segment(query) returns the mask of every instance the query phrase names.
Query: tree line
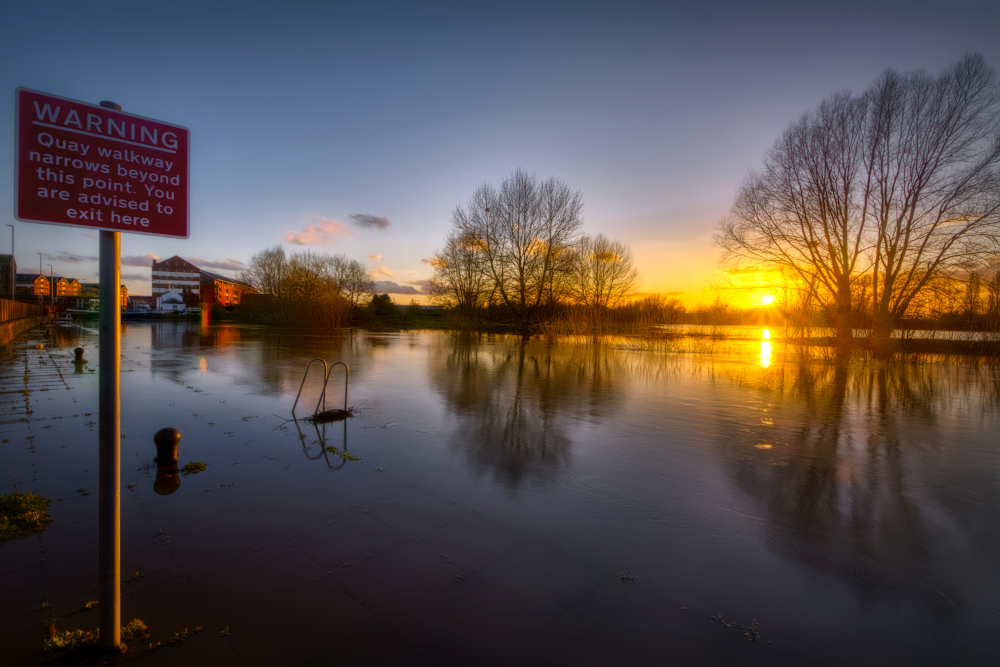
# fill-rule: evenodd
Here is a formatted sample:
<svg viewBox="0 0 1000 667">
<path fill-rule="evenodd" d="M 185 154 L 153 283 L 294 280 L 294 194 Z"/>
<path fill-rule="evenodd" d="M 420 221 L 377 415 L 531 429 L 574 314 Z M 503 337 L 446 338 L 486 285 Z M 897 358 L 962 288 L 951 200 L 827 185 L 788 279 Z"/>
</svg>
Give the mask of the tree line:
<svg viewBox="0 0 1000 667">
<path fill-rule="evenodd" d="M 1000 264 L 1000 85 L 980 54 L 968 54 L 937 78 L 923 72 L 901 74 L 888 69 L 862 95 L 843 92 L 824 100 L 816 110 L 791 123 L 766 156 L 762 168 L 745 178 L 727 218 L 720 224 L 716 238 L 733 277 L 758 276 L 754 289 L 779 289 L 802 311 L 819 308 L 840 339 L 852 338 L 854 328 L 863 327 L 876 339 L 888 338 L 904 318 L 914 316 L 958 281 L 969 285 L 969 299 L 978 300 L 983 279 L 993 280 Z"/>
<path fill-rule="evenodd" d="M 298 253 L 287 254 L 282 246 L 278 245 L 253 254 L 239 278 L 253 287 L 258 293 L 244 298 L 241 307 L 241 316 L 249 321 L 290 326 L 334 328 L 357 316 L 361 308 L 369 304 L 375 295 L 375 282 L 362 263 L 342 255 L 329 255 L 308 250 Z"/>
<path fill-rule="evenodd" d="M 490 184 L 479 186 L 467 203 L 453 210 L 451 227 L 443 249 L 430 260 L 435 271 L 429 287 L 435 303 L 452 308 L 461 318 L 471 322 L 488 321 L 512 326 L 527 335 L 541 323 L 574 312 L 593 322 L 604 321 L 613 310 L 626 304 L 641 280 L 629 246 L 601 235 L 589 236 L 582 232 L 582 195 L 554 176 L 542 181 L 520 169 L 497 186 Z"/>
</svg>

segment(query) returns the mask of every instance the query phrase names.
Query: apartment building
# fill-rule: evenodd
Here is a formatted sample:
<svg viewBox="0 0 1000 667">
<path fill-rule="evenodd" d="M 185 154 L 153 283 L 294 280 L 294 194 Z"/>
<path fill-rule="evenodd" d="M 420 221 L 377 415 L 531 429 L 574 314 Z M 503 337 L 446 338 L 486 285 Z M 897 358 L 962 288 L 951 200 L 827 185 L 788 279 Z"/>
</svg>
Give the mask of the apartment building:
<svg viewBox="0 0 1000 667">
<path fill-rule="evenodd" d="M 193 293 L 196 297 L 196 302 L 208 306 L 216 304 L 225 307 L 237 306 L 241 300 L 242 294 L 254 291 L 252 287 L 241 281 L 201 269 L 181 257 L 175 256 L 165 260 L 152 262 L 152 298 L 160 297 L 169 291 L 173 291 L 185 296 Z"/>
</svg>

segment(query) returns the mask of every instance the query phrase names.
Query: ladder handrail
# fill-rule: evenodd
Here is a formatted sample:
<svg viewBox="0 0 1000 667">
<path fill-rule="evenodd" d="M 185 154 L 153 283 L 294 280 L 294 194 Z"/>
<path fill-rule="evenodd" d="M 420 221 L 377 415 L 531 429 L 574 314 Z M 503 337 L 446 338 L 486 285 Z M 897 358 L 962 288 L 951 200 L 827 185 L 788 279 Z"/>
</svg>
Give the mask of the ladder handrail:
<svg viewBox="0 0 1000 667">
<path fill-rule="evenodd" d="M 347 409 L 349 374 L 349 367 L 345 362 L 339 361 L 329 366 L 320 399 L 317 404 L 315 414 L 319 412 L 320 401 L 322 401 L 325 409 L 325 397 L 326 389 L 334 368 L 339 365 L 344 366 L 345 370 L 344 408 L 345 412 Z"/>
<path fill-rule="evenodd" d="M 294 417 L 296 407 L 312 364 L 318 361 L 324 365 L 324 380 L 323 391 L 320 397 L 320 401 L 324 401 L 325 395 L 326 385 L 329 379 L 329 372 L 330 370 L 325 360 L 321 358 L 314 358 L 308 364 L 294 404 L 293 403 L 292 413 Z M 319 411 L 319 407 L 320 403 L 318 401 L 315 413 Z M 346 396 L 346 388 L 345 390 L 345 398 Z M 325 406 L 325 402 L 323 402 L 324 408 Z"/>
</svg>

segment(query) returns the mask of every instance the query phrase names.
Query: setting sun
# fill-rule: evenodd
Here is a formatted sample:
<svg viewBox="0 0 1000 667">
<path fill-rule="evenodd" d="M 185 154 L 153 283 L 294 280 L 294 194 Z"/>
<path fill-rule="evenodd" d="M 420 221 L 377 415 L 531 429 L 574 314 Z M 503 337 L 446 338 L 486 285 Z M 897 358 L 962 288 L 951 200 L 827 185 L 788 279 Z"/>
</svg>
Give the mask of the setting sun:
<svg viewBox="0 0 1000 667">
<path fill-rule="evenodd" d="M 774 302 L 774 297 L 771 295 L 764 295 L 761 299 L 761 303 L 766 306 L 766 305 L 770 305 Z"/>
</svg>

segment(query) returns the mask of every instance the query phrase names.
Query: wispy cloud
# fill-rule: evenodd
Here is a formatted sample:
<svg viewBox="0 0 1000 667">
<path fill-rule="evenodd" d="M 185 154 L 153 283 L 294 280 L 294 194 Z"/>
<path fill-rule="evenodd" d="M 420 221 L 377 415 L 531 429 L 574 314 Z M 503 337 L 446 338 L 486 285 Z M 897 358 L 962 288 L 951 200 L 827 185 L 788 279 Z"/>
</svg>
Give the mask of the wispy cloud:
<svg viewBox="0 0 1000 667">
<path fill-rule="evenodd" d="M 121 278 L 124 280 L 138 280 L 149 281 L 150 279 L 149 277 L 142 274 L 136 273 L 130 273 L 126 274 L 121 274 Z"/>
<path fill-rule="evenodd" d="M 442 261 L 436 257 L 431 257 L 429 258 L 422 258 L 421 262 L 429 265 L 435 268 L 437 268 L 442 265 Z"/>
<path fill-rule="evenodd" d="M 153 253 L 147 253 L 146 255 L 128 256 L 121 257 L 121 264 L 124 266 L 130 266 L 147 268 L 151 267 L 151 263 L 160 259 L 159 256 Z"/>
<path fill-rule="evenodd" d="M 349 215 L 349 218 L 358 226 L 364 228 L 374 228 L 382 230 L 389 228 L 391 224 L 389 217 L 375 215 L 370 213 Z"/>
<path fill-rule="evenodd" d="M 380 293 L 408 295 L 420 295 L 425 293 L 414 287 L 409 285 L 401 285 L 392 281 L 381 280 L 375 282 L 375 292 Z"/>
<path fill-rule="evenodd" d="M 45 253 L 43 258 L 66 263 L 78 263 L 95 261 L 99 261 L 99 257 L 95 256 L 84 256 L 73 253 L 69 253 L 65 251 L 60 251 L 54 254 Z"/>
<path fill-rule="evenodd" d="M 244 262 L 235 259 L 217 260 L 207 260 L 197 257 L 188 257 L 184 259 L 201 268 L 205 268 L 235 271 L 241 271 L 244 267 Z"/>
<path fill-rule="evenodd" d="M 376 261 L 380 261 L 383 259 L 383 255 L 374 253 L 369 255 L 369 258 Z"/>
<path fill-rule="evenodd" d="M 299 232 L 288 232 L 284 238 L 285 242 L 297 245 L 320 244 L 334 244 L 340 236 L 351 236 L 354 232 L 344 224 L 336 220 L 324 218 L 320 216 L 310 215 L 308 217 L 314 221 Z"/>
<path fill-rule="evenodd" d="M 390 269 L 384 265 L 373 269 L 369 270 L 369 274 L 374 278 L 378 278 L 379 276 L 390 277 L 388 278 L 394 277 L 394 272 Z"/>
</svg>

